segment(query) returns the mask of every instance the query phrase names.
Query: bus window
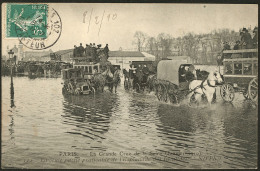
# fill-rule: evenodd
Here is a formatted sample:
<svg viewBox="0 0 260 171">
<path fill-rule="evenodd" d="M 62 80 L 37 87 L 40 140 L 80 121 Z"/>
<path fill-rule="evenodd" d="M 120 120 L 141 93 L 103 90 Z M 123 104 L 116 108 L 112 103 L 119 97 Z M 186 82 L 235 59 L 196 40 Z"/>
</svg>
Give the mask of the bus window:
<svg viewBox="0 0 260 171">
<path fill-rule="evenodd" d="M 232 74 L 232 63 L 226 63 L 225 66 L 225 74 Z"/>
<path fill-rule="evenodd" d="M 97 73 L 98 71 L 98 66 L 94 66 L 94 71 L 95 69 Z"/>
<path fill-rule="evenodd" d="M 235 63 L 234 66 L 234 74 L 242 74 L 242 63 Z"/>
<path fill-rule="evenodd" d="M 84 66 L 81 66 L 82 71 L 84 71 Z"/>
<path fill-rule="evenodd" d="M 253 69 L 253 73 L 254 75 L 258 75 L 258 63 L 254 63 L 253 66 L 254 66 Z"/>
<path fill-rule="evenodd" d="M 89 73 L 92 73 L 92 66 L 89 66 Z"/>
<path fill-rule="evenodd" d="M 252 75 L 252 64 L 248 63 L 244 63 L 243 67 L 244 65 L 243 70 L 244 75 Z"/>
</svg>

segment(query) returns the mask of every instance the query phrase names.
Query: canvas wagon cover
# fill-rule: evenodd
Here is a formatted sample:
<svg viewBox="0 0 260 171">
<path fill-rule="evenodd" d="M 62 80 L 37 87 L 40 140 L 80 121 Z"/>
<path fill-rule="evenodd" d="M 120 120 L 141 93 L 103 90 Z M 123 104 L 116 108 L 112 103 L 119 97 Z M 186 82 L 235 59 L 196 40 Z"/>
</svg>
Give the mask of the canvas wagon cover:
<svg viewBox="0 0 260 171">
<path fill-rule="evenodd" d="M 159 62 L 157 68 L 157 79 L 170 81 L 170 82 L 174 84 L 179 85 L 179 73 L 178 73 L 180 65 L 185 64 L 189 64 L 183 60 L 178 61 L 174 60 L 163 60 Z"/>
</svg>

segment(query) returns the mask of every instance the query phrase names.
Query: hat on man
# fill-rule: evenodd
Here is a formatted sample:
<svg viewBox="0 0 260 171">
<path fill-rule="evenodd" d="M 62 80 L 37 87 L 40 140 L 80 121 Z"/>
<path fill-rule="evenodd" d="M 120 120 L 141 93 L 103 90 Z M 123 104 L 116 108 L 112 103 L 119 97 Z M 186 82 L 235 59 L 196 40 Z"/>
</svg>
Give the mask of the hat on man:
<svg viewBox="0 0 260 171">
<path fill-rule="evenodd" d="M 247 29 L 245 28 L 243 28 L 242 31 L 247 31 Z"/>
</svg>

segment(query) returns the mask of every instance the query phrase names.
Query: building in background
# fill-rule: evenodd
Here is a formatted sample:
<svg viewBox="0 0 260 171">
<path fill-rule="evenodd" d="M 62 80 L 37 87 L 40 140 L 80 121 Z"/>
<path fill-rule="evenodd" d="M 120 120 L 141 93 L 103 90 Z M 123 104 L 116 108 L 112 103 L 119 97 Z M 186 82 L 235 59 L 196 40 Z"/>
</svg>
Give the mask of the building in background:
<svg viewBox="0 0 260 171">
<path fill-rule="evenodd" d="M 41 51 L 25 51 L 23 54 L 24 58 L 23 56 L 23 61 L 50 61 L 46 59 L 45 56 L 49 56 L 52 52 L 51 48 L 50 50 L 46 51 L 45 50 Z"/>
<path fill-rule="evenodd" d="M 109 51 L 109 56 L 108 61 L 109 61 L 114 65 L 120 65 L 120 68 L 124 68 L 129 69 L 132 62 L 133 61 L 155 61 L 155 56 L 147 53 L 146 52 L 132 51 L 124 51 L 118 50 L 120 51 Z M 60 56 L 61 61 L 66 62 L 71 62 L 71 58 L 73 58 L 73 49 L 69 49 L 65 50 L 62 50 L 55 52 L 54 53 L 59 56 Z M 44 61 L 48 60 L 52 60 L 50 58 L 50 54 L 42 57 L 42 58 Z"/>
<path fill-rule="evenodd" d="M 53 52 L 50 48 L 50 50 L 43 50 L 39 51 L 37 50 L 25 51 L 24 49 L 24 45 L 21 43 L 19 43 L 18 46 L 16 45 L 13 47 L 9 49 L 9 46 L 7 46 L 7 55 L 10 50 L 12 50 L 14 52 L 14 56 L 16 56 L 16 62 L 21 61 L 49 61 L 48 58 L 44 58 L 44 57 L 49 56 Z M 6 57 L 8 58 L 10 57 Z M 7 60 L 9 59 L 5 59 Z"/>
<path fill-rule="evenodd" d="M 132 62 L 133 61 L 155 61 L 155 56 L 152 55 L 145 52 L 133 51 L 109 51 L 109 56 L 108 61 L 109 61 L 114 65 L 120 65 L 120 68 L 123 69 L 129 69 Z"/>
</svg>

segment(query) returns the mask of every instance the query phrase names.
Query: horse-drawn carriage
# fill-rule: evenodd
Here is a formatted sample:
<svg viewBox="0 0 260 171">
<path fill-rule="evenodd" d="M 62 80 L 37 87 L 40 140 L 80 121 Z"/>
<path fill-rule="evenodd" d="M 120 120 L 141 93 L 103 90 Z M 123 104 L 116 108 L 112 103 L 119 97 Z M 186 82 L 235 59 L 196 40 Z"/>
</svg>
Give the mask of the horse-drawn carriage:
<svg viewBox="0 0 260 171">
<path fill-rule="evenodd" d="M 84 77 L 83 70 L 79 68 L 69 68 L 67 69 L 63 69 L 62 72 L 63 86 L 64 84 L 62 91 L 65 94 L 75 94 L 77 95 L 82 94 L 86 94 L 95 93 L 95 91 L 94 84 L 88 79 L 84 79 Z"/>
<path fill-rule="evenodd" d="M 25 69 L 24 70 L 25 74 L 28 74 L 30 76 L 41 76 L 45 73 L 44 72 L 43 62 L 35 61 L 29 61 L 31 62 L 27 62 L 25 66 L 24 64 Z"/>
<path fill-rule="evenodd" d="M 222 82 L 221 76 L 218 71 L 213 71 L 209 73 L 206 78 L 202 80 L 198 80 L 195 68 L 191 63 L 186 62 L 182 61 L 170 60 L 163 60 L 158 63 L 157 70 L 157 77 L 155 81 L 155 90 L 158 100 L 166 102 L 177 103 L 189 94 L 193 94 L 190 98 L 191 102 L 199 102 L 201 97 L 205 96 L 210 104 L 214 99 L 215 90 L 216 84 Z"/>
<path fill-rule="evenodd" d="M 84 61 L 80 61 L 74 62 L 73 67 L 74 68 L 64 69 L 62 71 L 62 76 L 64 81 L 64 85 L 63 92 L 67 92 L 70 94 L 87 94 L 94 93 L 100 89 L 103 93 L 105 85 L 109 86 L 108 87 L 112 93 L 113 87 L 115 87 L 115 91 L 120 79 L 119 71 L 117 72 L 115 71 L 111 72 L 111 68 L 113 68 L 113 67 L 109 62 L 105 65 L 107 66 L 103 66 L 99 63 L 90 62 Z"/>
<path fill-rule="evenodd" d="M 124 88 L 127 90 L 131 89 L 131 88 L 137 91 L 137 92 L 144 91 L 145 88 L 149 88 L 150 91 L 149 85 L 150 87 L 149 81 L 151 78 L 155 76 L 155 70 L 153 66 L 153 61 L 133 61 L 131 65 L 131 67 L 128 72 L 125 68 L 123 71 L 124 77 Z"/>
<path fill-rule="evenodd" d="M 163 60 L 158 63 L 157 70 L 157 78 L 155 84 L 155 90 L 158 100 L 166 102 L 170 101 L 172 103 L 178 103 L 181 98 L 185 95 L 188 90 L 189 82 L 184 80 L 186 79 L 181 76 L 180 70 L 181 72 L 182 68 L 188 68 L 193 66 L 192 64 L 188 63 L 184 63 L 184 61 Z"/>
<path fill-rule="evenodd" d="M 240 50 L 229 50 L 223 51 L 223 54 L 229 58 L 223 60 L 224 68 L 224 80 L 225 84 L 223 84 L 220 90 L 221 97 L 222 97 L 224 101 L 231 102 L 233 101 L 235 96 L 235 92 L 239 92 L 243 94 L 246 99 L 250 99 L 257 104 L 258 102 L 258 50 L 256 49 L 244 49 Z"/>
</svg>

